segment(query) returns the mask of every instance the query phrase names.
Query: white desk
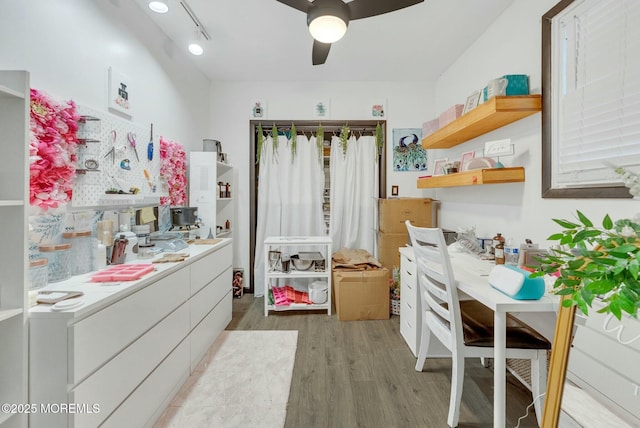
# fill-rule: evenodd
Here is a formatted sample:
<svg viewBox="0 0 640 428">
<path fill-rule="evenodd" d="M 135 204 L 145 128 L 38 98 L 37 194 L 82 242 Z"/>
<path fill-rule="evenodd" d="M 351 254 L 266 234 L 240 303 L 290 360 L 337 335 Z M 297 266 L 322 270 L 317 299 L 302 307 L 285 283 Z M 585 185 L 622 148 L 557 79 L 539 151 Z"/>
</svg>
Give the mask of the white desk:
<svg viewBox="0 0 640 428">
<path fill-rule="evenodd" d="M 470 255 L 454 253 L 450 255 L 455 277 L 458 282 L 458 289 L 474 299 L 480 302 L 494 311 L 494 427 L 505 427 L 506 399 L 506 380 L 505 376 L 506 368 L 505 350 L 506 346 L 506 313 L 511 312 L 556 312 L 560 300 L 555 296 L 546 294 L 539 300 L 516 300 L 509 297 L 490 286 L 488 282 L 488 276 L 490 269 L 495 265 L 491 262 L 480 260 Z"/>
<path fill-rule="evenodd" d="M 559 302 L 559 297 L 546 294 L 539 300 L 516 300 L 509 297 L 490 286 L 488 282 L 488 274 L 495 263 L 478 259 L 468 254 L 450 253 L 451 262 L 455 277 L 458 282 L 458 290 L 483 304 L 494 311 L 494 428 L 505 427 L 506 401 L 506 360 L 505 356 L 506 344 L 506 313 L 511 312 L 556 312 Z"/>
</svg>

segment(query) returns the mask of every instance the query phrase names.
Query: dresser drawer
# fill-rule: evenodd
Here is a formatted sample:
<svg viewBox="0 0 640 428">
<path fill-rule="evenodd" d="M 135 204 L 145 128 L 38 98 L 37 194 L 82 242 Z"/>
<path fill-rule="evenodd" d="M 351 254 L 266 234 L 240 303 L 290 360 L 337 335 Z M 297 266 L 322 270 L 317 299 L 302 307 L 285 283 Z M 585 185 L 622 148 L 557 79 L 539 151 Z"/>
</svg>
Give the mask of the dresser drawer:
<svg viewBox="0 0 640 428">
<path fill-rule="evenodd" d="M 138 338 L 175 309 L 189 299 L 189 269 L 180 269 L 174 273 L 130 295 L 70 327 L 68 339 L 69 353 L 69 384 L 76 384 L 86 377 Z"/>
<path fill-rule="evenodd" d="M 135 390 L 138 386 L 189 333 L 189 312 L 187 303 L 183 305 L 176 310 L 80 384 L 69 394 L 69 402 L 82 403 L 99 403 L 101 412 L 95 413 L 79 413 L 72 415 L 75 427 L 99 426 L 103 419 L 113 412 L 130 393 Z"/>
<path fill-rule="evenodd" d="M 189 304 L 191 309 L 191 319 L 190 328 L 193 329 L 223 298 L 227 294 L 232 290 L 232 271 L 229 267 L 228 269 L 212 281 L 189 300 Z"/>
<path fill-rule="evenodd" d="M 217 277 L 228 268 L 232 266 L 232 245 L 226 245 L 226 246 L 203 258 L 195 262 L 190 266 L 191 274 L 191 295 L 195 294 L 212 280 Z"/>
<path fill-rule="evenodd" d="M 122 405 L 118 407 L 100 427 L 104 428 L 149 427 L 158 419 L 172 399 L 189 376 L 189 340 L 185 339 L 180 344 L 144 381 L 127 399 Z"/>
</svg>

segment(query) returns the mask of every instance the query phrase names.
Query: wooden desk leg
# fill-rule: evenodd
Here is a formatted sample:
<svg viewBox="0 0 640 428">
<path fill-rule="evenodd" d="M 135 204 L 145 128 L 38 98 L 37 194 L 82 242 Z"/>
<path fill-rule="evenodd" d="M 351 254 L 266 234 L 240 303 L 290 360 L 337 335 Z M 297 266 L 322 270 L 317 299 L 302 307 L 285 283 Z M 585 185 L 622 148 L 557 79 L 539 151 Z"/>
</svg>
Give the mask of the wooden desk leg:
<svg viewBox="0 0 640 428">
<path fill-rule="evenodd" d="M 545 397 L 542 421 L 542 428 L 557 428 L 560 414 L 562 397 L 565 380 L 568 361 L 573 332 L 574 319 L 576 306 L 562 307 L 562 301 L 571 298 L 568 296 L 562 296 L 558 313 L 549 369 L 546 397 Z"/>
<path fill-rule="evenodd" d="M 505 427 L 506 403 L 506 312 L 495 311 L 494 314 L 494 422 L 493 427 L 498 428 Z"/>
</svg>

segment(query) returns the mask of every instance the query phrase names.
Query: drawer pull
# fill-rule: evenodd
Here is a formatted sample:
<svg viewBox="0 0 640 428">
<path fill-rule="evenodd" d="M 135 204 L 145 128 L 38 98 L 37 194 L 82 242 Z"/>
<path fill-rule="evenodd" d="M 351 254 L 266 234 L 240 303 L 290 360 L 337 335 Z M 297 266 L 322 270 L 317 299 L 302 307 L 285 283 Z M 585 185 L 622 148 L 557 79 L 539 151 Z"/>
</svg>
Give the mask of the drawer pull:
<svg viewBox="0 0 640 428">
<path fill-rule="evenodd" d="M 406 284 L 405 282 L 406 287 L 410 290 L 413 290 L 413 288 L 410 284 Z"/>
<path fill-rule="evenodd" d="M 405 270 L 405 271 L 409 276 L 413 276 L 413 273 L 409 271 Z"/>
<path fill-rule="evenodd" d="M 411 304 L 407 302 L 407 306 L 411 309 L 413 309 L 412 305 Z"/>
</svg>

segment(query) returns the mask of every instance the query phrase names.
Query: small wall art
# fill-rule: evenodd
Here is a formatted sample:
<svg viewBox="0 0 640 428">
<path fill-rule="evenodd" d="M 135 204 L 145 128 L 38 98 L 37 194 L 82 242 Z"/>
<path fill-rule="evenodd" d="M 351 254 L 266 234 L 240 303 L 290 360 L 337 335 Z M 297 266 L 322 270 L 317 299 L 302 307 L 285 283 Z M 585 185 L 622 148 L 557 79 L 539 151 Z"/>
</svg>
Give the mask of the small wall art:
<svg viewBox="0 0 640 428">
<path fill-rule="evenodd" d="M 421 128 L 394 128 L 392 132 L 393 138 L 393 171 L 423 171 L 427 169 L 427 152 L 421 147 L 422 133 Z"/>
<path fill-rule="evenodd" d="M 378 101 L 372 103 L 369 107 L 368 116 L 372 118 L 378 119 L 382 119 L 386 117 L 386 102 L 383 100 L 376 100 Z"/>
<path fill-rule="evenodd" d="M 124 115 L 128 118 L 132 118 L 132 100 L 132 82 L 129 77 L 116 70 L 112 67 L 109 67 L 108 72 L 108 92 L 109 96 L 108 101 L 108 109 Z"/>
<path fill-rule="evenodd" d="M 322 100 L 317 100 L 313 105 L 313 118 L 330 118 L 330 99 L 324 99 Z"/>
<path fill-rule="evenodd" d="M 250 107 L 250 117 L 253 119 L 267 119 L 267 101 L 263 99 L 255 99 L 251 100 Z"/>
</svg>

